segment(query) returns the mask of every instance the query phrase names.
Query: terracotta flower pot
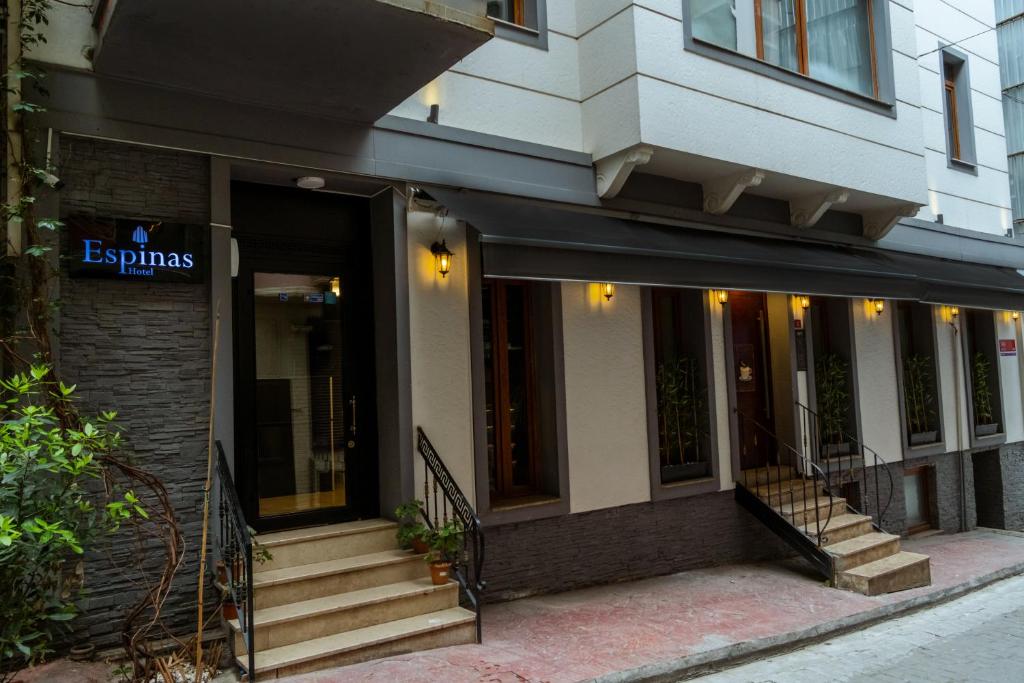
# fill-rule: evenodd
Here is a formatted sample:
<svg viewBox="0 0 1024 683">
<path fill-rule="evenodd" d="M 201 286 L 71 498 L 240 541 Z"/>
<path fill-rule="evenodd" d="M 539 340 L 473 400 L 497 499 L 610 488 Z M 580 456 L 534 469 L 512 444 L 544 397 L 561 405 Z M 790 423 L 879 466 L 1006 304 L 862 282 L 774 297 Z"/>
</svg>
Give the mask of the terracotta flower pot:
<svg viewBox="0 0 1024 683">
<path fill-rule="evenodd" d="M 234 620 L 238 618 L 237 606 L 231 600 L 226 600 L 222 605 L 222 618 L 227 621 Z"/>
<path fill-rule="evenodd" d="M 426 541 L 420 538 L 414 538 L 412 541 L 412 547 L 415 553 L 420 554 L 424 554 L 429 551 L 429 547 Z"/>
<path fill-rule="evenodd" d="M 449 573 L 451 565 L 449 562 L 432 562 L 430 565 L 432 581 L 434 585 L 445 585 L 449 580 Z"/>
</svg>

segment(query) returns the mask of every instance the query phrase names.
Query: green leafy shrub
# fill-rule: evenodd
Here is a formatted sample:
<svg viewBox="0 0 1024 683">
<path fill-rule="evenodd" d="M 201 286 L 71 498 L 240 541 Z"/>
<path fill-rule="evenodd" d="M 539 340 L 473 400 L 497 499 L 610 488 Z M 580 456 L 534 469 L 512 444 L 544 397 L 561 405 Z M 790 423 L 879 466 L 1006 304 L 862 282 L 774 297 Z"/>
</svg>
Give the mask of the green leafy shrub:
<svg viewBox="0 0 1024 683">
<path fill-rule="evenodd" d="M 50 650 L 54 639 L 78 613 L 76 601 L 81 595 L 83 572 L 82 556 L 91 543 L 132 517 L 148 515 L 132 491 L 125 491 L 121 499 L 99 504 L 96 486 L 89 487 L 89 482 L 103 476 L 102 457 L 119 447 L 120 434 L 113 424 L 115 413 L 106 412 L 93 419 L 83 418 L 74 429 L 61 424 L 55 406 L 69 409 L 61 412 L 68 415 L 75 388 L 48 380 L 49 368 L 35 365 L 27 372 L 0 381 L 0 682 L 20 667 L 41 661 Z"/>
<path fill-rule="evenodd" d="M 429 528 L 422 521 L 421 512 L 423 505 L 422 501 L 414 499 L 395 507 L 394 514 L 398 521 L 399 525 L 396 535 L 400 548 L 410 548 L 415 540 L 427 542 L 430 532 Z"/>
<path fill-rule="evenodd" d="M 426 556 L 427 561 L 434 562 L 440 561 L 457 562 L 463 541 L 462 537 L 463 531 L 461 522 L 455 517 L 429 531 L 429 541 L 430 553 Z"/>
<path fill-rule="evenodd" d="M 972 385 L 973 393 L 973 402 L 975 422 L 978 425 L 988 425 L 994 422 L 992 402 L 992 393 L 989 383 L 991 364 L 983 352 L 978 351 L 974 356 Z"/>
</svg>

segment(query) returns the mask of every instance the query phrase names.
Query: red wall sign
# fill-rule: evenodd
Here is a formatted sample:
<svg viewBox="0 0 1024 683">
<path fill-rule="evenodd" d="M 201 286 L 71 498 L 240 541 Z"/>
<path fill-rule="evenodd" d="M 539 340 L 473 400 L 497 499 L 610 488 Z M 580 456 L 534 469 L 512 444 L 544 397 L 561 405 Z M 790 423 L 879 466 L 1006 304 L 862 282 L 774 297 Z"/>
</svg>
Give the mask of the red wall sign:
<svg viewBox="0 0 1024 683">
<path fill-rule="evenodd" d="M 999 352 L 1001 356 L 1016 356 L 1016 339 L 1001 339 L 998 341 L 999 345 Z"/>
</svg>

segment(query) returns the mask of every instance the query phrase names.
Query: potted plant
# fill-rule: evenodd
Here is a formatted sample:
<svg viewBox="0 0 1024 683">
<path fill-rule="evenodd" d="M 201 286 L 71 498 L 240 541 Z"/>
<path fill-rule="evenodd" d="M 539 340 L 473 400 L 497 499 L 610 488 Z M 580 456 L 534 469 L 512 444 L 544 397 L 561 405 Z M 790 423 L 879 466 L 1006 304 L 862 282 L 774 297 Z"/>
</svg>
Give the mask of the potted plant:
<svg viewBox="0 0 1024 683">
<path fill-rule="evenodd" d="M 430 551 L 425 559 L 430 563 L 431 577 L 434 585 L 443 585 L 448 582 L 452 563 L 457 560 L 463 541 L 462 537 L 463 531 L 460 521 L 454 518 L 431 530 L 429 534 L 429 543 Z"/>
<path fill-rule="evenodd" d="M 992 402 L 992 394 L 989 384 L 991 365 L 985 354 L 979 351 L 974 355 L 972 384 L 975 430 L 976 436 L 990 436 L 998 432 L 999 423 L 994 420 Z"/>
<path fill-rule="evenodd" d="M 708 433 L 707 418 L 706 389 L 702 380 L 699 360 L 691 355 L 660 364 L 656 373 L 660 451 L 662 459 L 662 482 L 671 482 L 710 476 L 710 463 L 701 455 L 702 438 Z"/>
<path fill-rule="evenodd" d="M 423 502 L 415 499 L 402 504 L 395 508 L 394 514 L 399 524 L 396 537 L 400 547 L 406 549 L 411 548 L 418 554 L 423 554 L 429 552 L 428 541 L 430 532 L 428 528 L 421 520 Z"/>
<path fill-rule="evenodd" d="M 932 392 L 933 382 L 933 359 L 929 356 L 914 354 L 903 358 L 904 399 L 909 433 L 909 442 L 911 446 L 934 443 L 939 435 L 933 425 L 934 411 L 932 407 L 934 400 Z"/>
<path fill-rule="evenodd" d="M 850 454 L 850 444 L 846 437 L 845 429 L 847 425 L 850 398 L 848 390 L 848 363 L 836 353 L 826 353 L 815 361 L 815 384 L 820 430 L 821 451 L 826 458 Z"/>
</svg>

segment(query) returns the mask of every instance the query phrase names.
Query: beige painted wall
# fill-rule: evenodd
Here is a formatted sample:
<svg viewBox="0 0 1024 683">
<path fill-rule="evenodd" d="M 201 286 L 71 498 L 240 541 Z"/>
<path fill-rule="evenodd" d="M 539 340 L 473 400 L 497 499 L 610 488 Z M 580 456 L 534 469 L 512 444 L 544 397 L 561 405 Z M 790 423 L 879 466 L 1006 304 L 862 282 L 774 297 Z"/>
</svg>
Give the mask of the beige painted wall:
<svg viewBox="0 0 1024 683">
<path fill-rule="evenodd" d="M 1019 362 L 1021 349 L 1018 342 L 1017 355 L 1013 356 L 999 356 L 999 364 L 1000 386 L 1002 398 L 1004 428 L 1006 433 L 1007 443 L 1018 442 L 1024 440 L 1024 407 L 1022 403 Z M 1012 318 L 1010 312 L 995 312 L 996 330 L 997 339 L 1016 339 L 1017 324 Z"/>
<path fill-rule="evenodd" d="M 899 394 L 896 376 L 896 364 L 892 316 L 896 314 L 894 302 L 887 302 L 883 314 L 877 314 L 869 301 L 855 298 L 852 302 L 853 310 L 854 343 L 859 394 L 859 406 L 864 444 L 878 452 L 879 456 L 888 462 L 902 461 L 902 442 Z"/>
<path fill-rule="evenodd" d="M 708 290 L 707 294 L 710 311 L 710 331 L 712 349 L 713 379 L 715 390 L 716 428 L 717 432 L 720 490 L 730 490 L 734 488 L 734 479 L 732 470 L 730 416 L 728 386 L 727 351 L 724 324 L 724 306 L 718 303 L 714 293 Z"/>
<path fill-rule="evenodd" d="M 959 331 L 960 320 L 953 321 L 950 310 L 947 306 L 932 306 L 936 339 L 938 374 L 940 381 L 943 438 L 946 452 L 962 450 L 970 447 L 970 438 L 963 372 L 962 343 L 959 332 L 954 336 L 950 323 L 954 322 Z M 961 430 L 957 431 L 957 417 L 959 413 Z"/>
<path fill-rule="evenodd" d="M 455 254 L 450 274 L 444 279 L 437 273 L 429 246 L 438 236 L 438 225 L 433 213 L 414 211 L 408 215 L 410 326 L 413 424 L 410 430 L 410 438 L 416 440 L 412 429 L 421 425 L 470 502 L 475 505 L 475 480 L 473 458 L 471 364 L 465 233 L 463 226 L 448 219 L 443 234 L 449 247 Z M 417 498 L 423 495 L 423 470 L 420 457 L 414 451 L 416 491 Z"/>
<path fill-rule="evenodd" d="M 650 495 L 640 288 L 619 285 L 612 301 L 604 300 L 595 284 L 566 282 L 562 286 L 566 408 L 571 513 L 647 501 Z"/>
</svg>

